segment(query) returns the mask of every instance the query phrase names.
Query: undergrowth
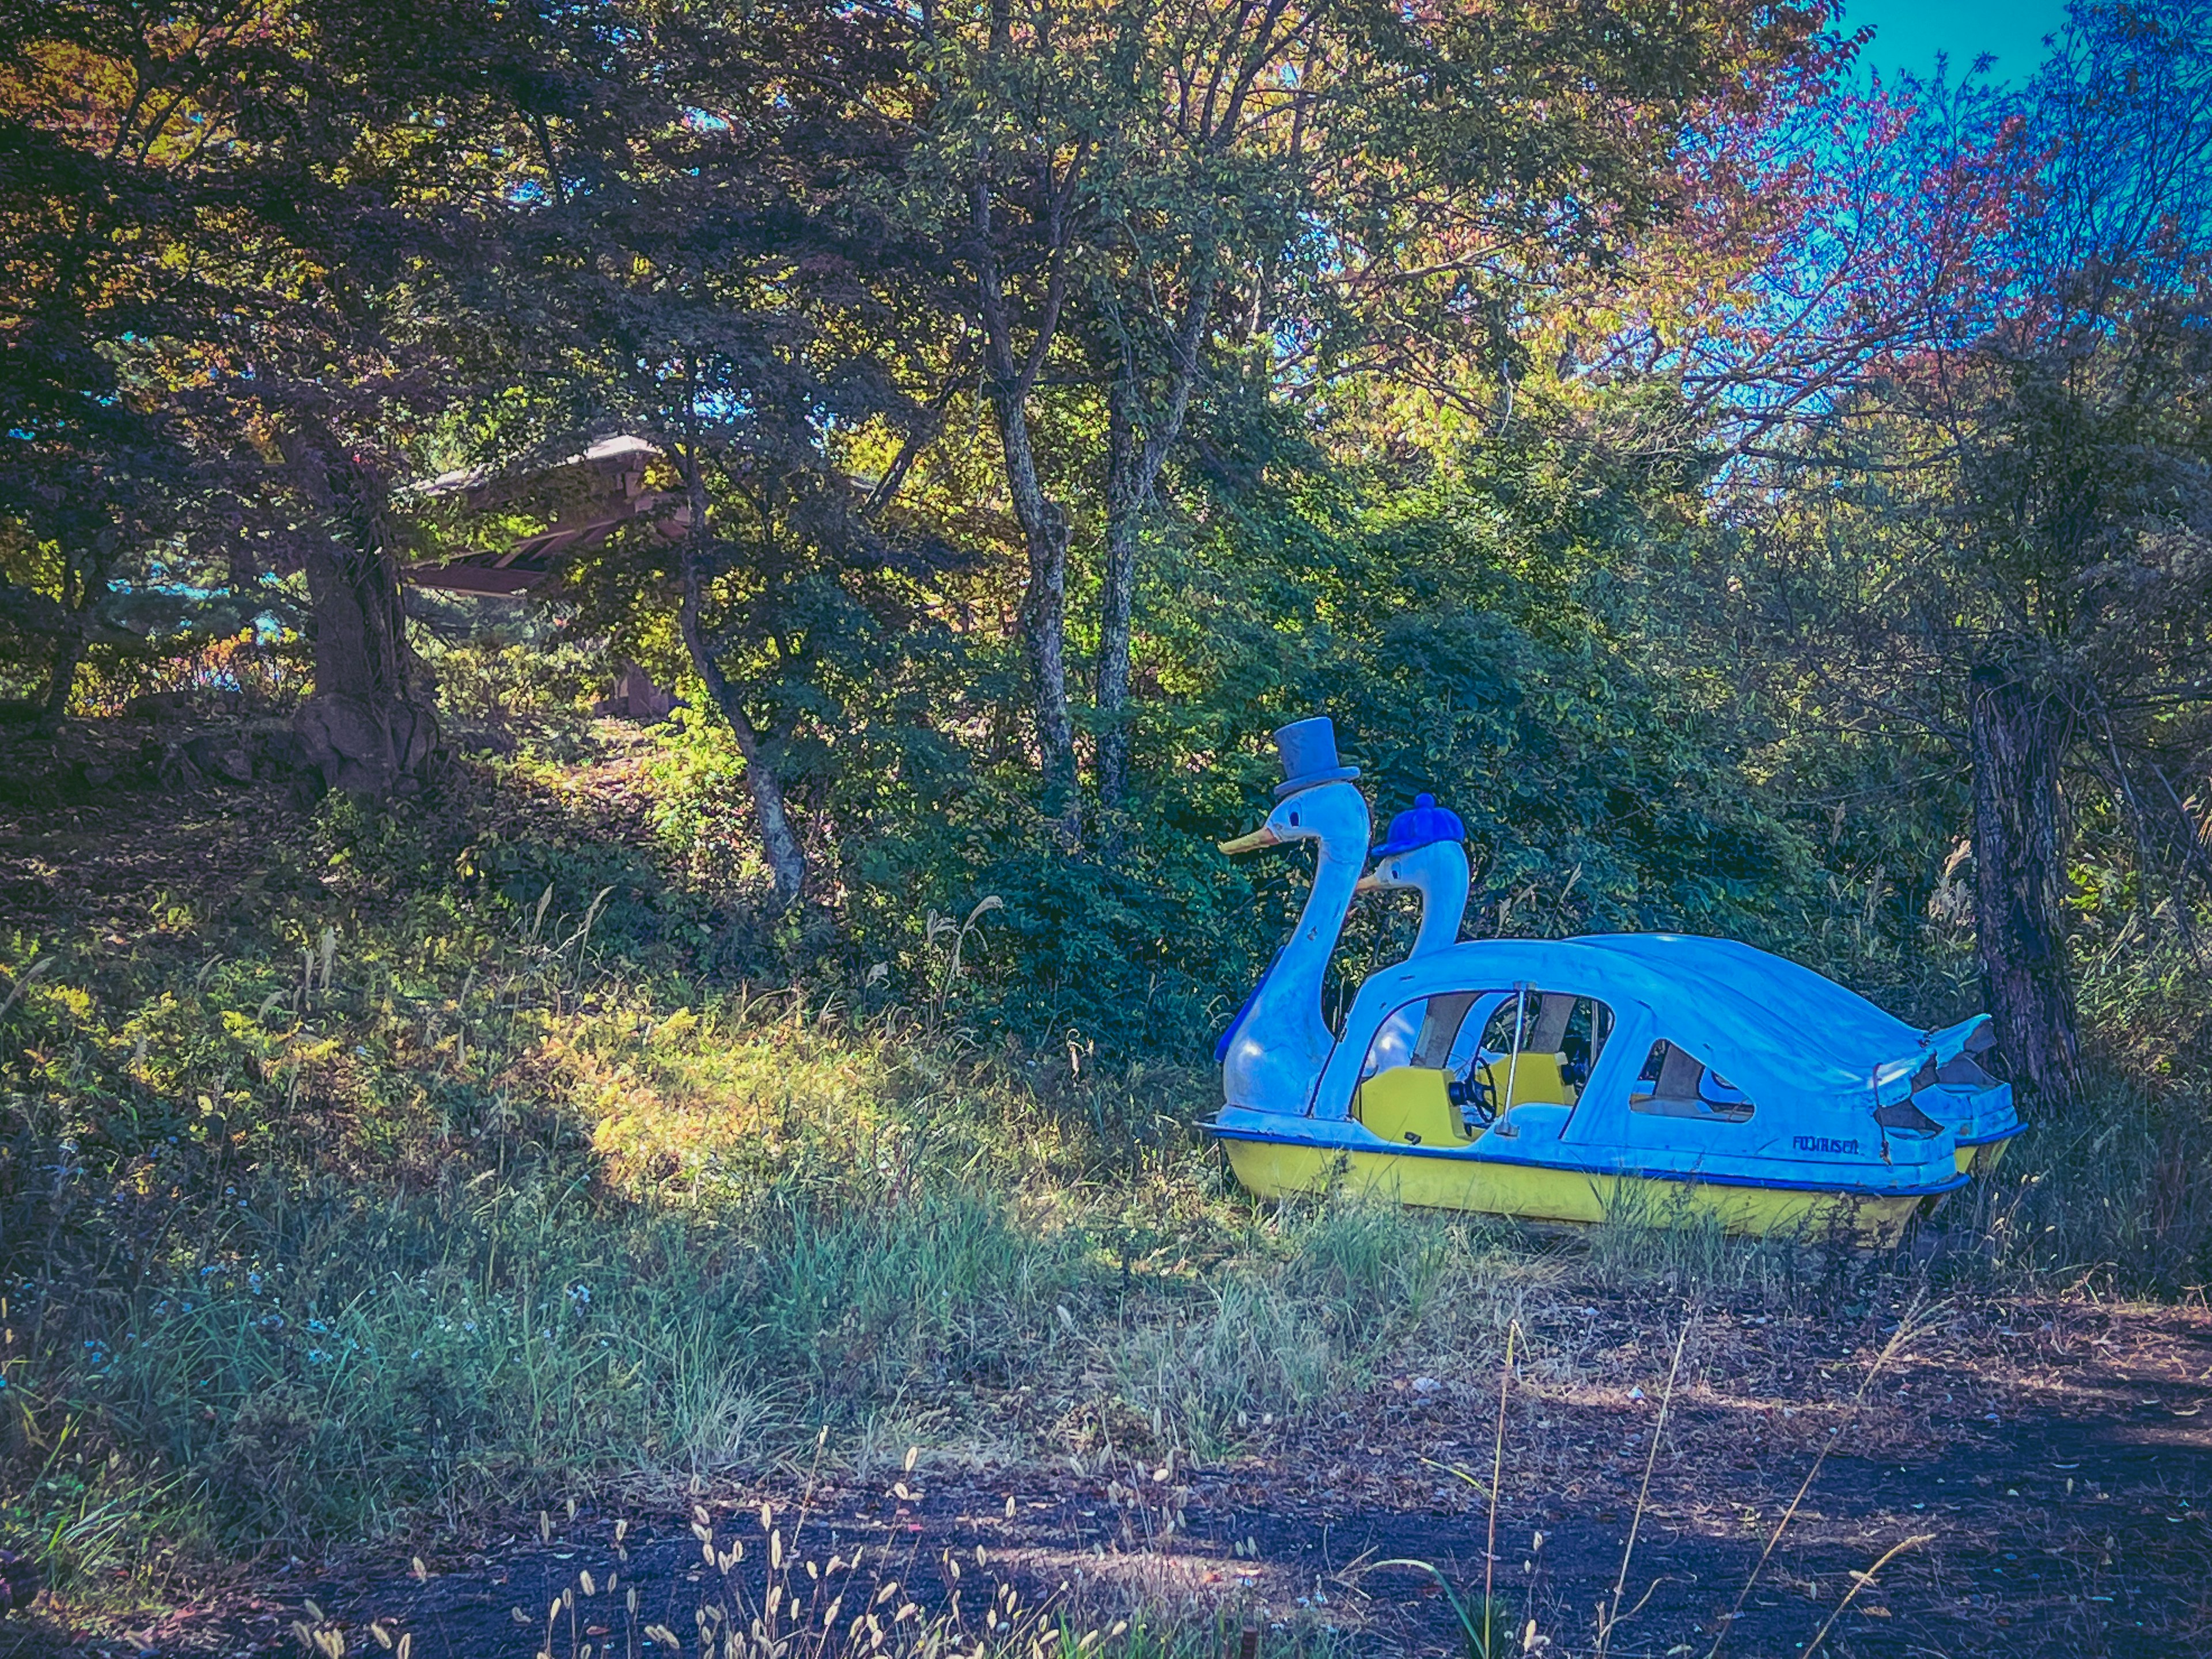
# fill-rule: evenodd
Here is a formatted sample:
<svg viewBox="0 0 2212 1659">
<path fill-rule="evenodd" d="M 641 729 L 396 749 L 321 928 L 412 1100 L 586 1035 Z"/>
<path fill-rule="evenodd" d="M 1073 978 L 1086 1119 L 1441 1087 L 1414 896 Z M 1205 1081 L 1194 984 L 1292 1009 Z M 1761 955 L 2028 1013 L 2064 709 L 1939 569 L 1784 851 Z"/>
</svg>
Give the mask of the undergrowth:
<svg viewBox="0 0 2212 1659">
<path fill-rule="evenodd" d="M 918 928 L 899 996 L 835 972 L 767 992 L 728 969 L 727 920 L 657 865 L 651 803 L 598 833 L 557 830 L 571 783 L 526 752 L 443 817 L 372 818 L 340 806 L 268 848 L 258 874 L 236 890 L 142 896 L 90 930 L 17 932 L 0 951 L 0 1534 L 37 1550 L 64 1593 L 150 1594 L 179 1563 L 362 1539 L 402 1539 L 556 1492 L 657 1496 L 785 1466 L 826 1427 L 854 1464 L 887 1463 L 916 1443 L 941 1458 L 1117 1449 L 1214 1456 L 1415 1370 L 1449 1378 L 1492 1368 L 1516 1320 L 1535 1372 L 1566 1376 L 1581 1361 L 1562 1312 L 1597 1293 L 1726 1302 L 1879 1322 L 1907 1281 L 1954 1294 L 2172 1293 L 2203 1281 L 2212 1223 L 2201 1107 L 2112 1084 L 2079 1114 L 2033 1128 L 2002 1165 L 1898 1257 L 1871 1260 L 1804 1240 L 1743 1243 L 1696 1225 L 1609 1224 L 1567 1240 L 1482 1220 L 1332 1202 L 1261 1208 L 1243 1196 L 1192 1124 L 1211 1105 L 1213 1076 L 1176 1056 L 1103 1063 L 1085 1046 L 979 1036 L 956 927 Z"/>
</svg>

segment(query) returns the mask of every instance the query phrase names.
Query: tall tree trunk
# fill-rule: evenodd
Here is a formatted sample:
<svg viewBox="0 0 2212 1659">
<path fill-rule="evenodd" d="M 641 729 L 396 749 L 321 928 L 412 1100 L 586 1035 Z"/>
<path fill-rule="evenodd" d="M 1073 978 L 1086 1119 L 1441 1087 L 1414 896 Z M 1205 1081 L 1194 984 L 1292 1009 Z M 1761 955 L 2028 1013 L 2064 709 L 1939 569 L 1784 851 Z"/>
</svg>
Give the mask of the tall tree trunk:
<svg viewBox="0 0 2212 1659">
<path fill-rule="evenodd" d="M 1197 376 L 1200 342 L 1210 320 L 1212 276 L 1200 270 L 1171 339 L 1167 398 L 1147 431 L 1143 427 L 1143 391 L 1133 352 L 1125 347 L 1109 393 L 1109 423 L 1105 562 L 1102 583 L 1099 654 L 1095 681 L 1100 724 L 1097 768 L 1101 800 L 1110 808 L 1121 805 L 1127 793 L 1130 736 L 1126 714 L 1131 677 L 1133 590 L 1143 521 L 1167 456 L 1181 434 Z"/>
<path fill-rule="evenodd" d="M 2064 850 L 2059 793 L 2059 735 L 2045 700 L 2011 669 L 1984 665 L 1970 676 L 1977 950 L 1998 1045 L 2022 1094 L 2045 1102 L 2064 1102 L 2078 1089 L 2080 1061 L 2077 1012 L 2061 921 Z"/>
<path fill-rule="evenodd" d="M 976 306 L 982 326 L 988 390 L 1000 441 L 1010 499 L 1024 540 L 1029 576 L 1019 614 L 1024 657 L 1031 681 L 1034 722 L 1048 811 L 1063 814 L 1071 838 L 1077 823 L 1076 768 L 1066 665 L 1066 580 L 1072 527 L 1066 511 L 1043 491 L 1027 420 L 1027 404 L 1050 353 L 1068 289 L 1072 208 L 1089 155 L 1088 142 L 1079 143 L 1057 179 L 1047 165 L 1044 230 L 1050 252 L 1044 296 L 1036 308 L 1029 350 L 1018 356 L 1004 271 L 995 248 L 988 154 L 980 156 L 971 198 Z M 1009 45 L 1011 8 L 1002 0 L 994 0 L 993 54 L 1002 57 Z"/>
<path fill-rule="evenodd" d="M 35 726 L 42 737 L 52 737 L 60 731 L 73 688 L 76 672 L 85 654 L 86 642 L 82 635 L 56 638 L 53 655 L 49 670 L 47 691 Z"/>
<path fill-rule="evenodd" d="M 1045 495 L 1038 477 L 1024 404 L 1010 392 L 994 398 L 1011 495 L 1024 535 L 1029 575 L 1018 615 L 1025 663 L 1031 680 L 1034 726 L 1049 812 L 1072 809 L 1075 787 L 1075 761 L 1066 660 L 1066 598 L 1067 560 L 1072 528 L 1065 509 Z"/>
<path fill-rule="evenodd" d="M 763 851 L 769 866 L 778 915 L 799 900 L 807 875 L 805 857 L 793 829 L 778 772 L 744 705 L 742 696 L 726 675 L 706 635 L 701 616 L 704 574 L 702 557 L 709 544 L 707 495 L 694 453 L 687 450 L 683 456 L 692 522 L 680 553 L 682 590 L 678 627 L 694 667 L 730 728 L 744 766 Z"/>
<path fill-rule="evenodd" d="M 328 788 L 368 801 L 420 792 L 441 751 L 429 677 L 407 642 L 402 589 L 383 482 L 371 465 L 348 453 L 325 432 L 292 440 L 288 458 L 303 493 L 322 518 L 324 531 L 302 550 L 312 611 L 315 690 L 295 716 L 295 730 L 307 764 Z"/>
<path fill-rule="evenodd" d="M 1094 692 L 1100 720 L 1097 741 L 1097 775 L 1101 803 L 1110 808 L 1121 806 L 1126 796 L 1130 739 L 1124 720 L 1131 676 L 1131 643 L 1135 570 L 1143 503 L 1136 477 L 1140 453 L 1133 407 L 1135 389 L 1126 374 L 1117 374 L 1109 389 L 1109 419 L 1105 544 L 1100 605 L 1100 640 Z"/>
</svg>

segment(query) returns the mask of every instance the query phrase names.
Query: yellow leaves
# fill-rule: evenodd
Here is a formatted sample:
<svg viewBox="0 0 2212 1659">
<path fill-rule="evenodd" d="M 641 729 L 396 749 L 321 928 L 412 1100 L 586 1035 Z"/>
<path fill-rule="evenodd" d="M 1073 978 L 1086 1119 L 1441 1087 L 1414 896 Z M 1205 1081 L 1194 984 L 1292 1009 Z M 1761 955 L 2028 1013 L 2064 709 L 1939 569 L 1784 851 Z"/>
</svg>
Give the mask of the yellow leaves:
<svg viewBox="0 0 2212 1659">
<path fill-rule="evenodd" d="M 337 1058 L 343 1045 L 343 1038 L 340 1036 L 320 1037 L 310 1036 L 305 1041 L 295 1041 L 286 1051 L 292 1064 L 310 1066 L 329 1062 Z"/>
<path fill-rule="evenodd" d="M 114 143 L 134 95 L 129 65 L 119 58 L 64 40 L 24 42 L 0 70 L 0 111 L 31 118 L 36 125 L 87 148 L 106 148 Z"/>
<path fill-rule="evenodd" d="M 680 1051 L 694 1044 L 701 1033 L 702 1024 L 696 1012 L 687 1007 L 677 1009 L 661 1018 L 649 1029 L 647 1041 L 653 1048 L 664 1051 Z"/>
<path fill-rule="evenodd" d="M 33 1006 L 41 1006 L 51 1013 L 58 1013 L 72 1024 L 89 1023 L 94 1014 L 94 1001 L 88 992 L 78 987 L 48 983 L 32 987 L 26 991 L 24 1000 Z"/>
</svg>

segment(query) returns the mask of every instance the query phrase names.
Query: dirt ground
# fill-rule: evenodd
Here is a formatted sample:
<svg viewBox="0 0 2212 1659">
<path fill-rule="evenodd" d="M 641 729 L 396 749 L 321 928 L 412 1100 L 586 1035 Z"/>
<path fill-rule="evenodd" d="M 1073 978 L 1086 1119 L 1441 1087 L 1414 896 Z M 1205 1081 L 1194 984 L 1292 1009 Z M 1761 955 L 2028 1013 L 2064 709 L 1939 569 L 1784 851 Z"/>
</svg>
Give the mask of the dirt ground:
<svg viewBox="0 0 2212 1659">
<path fill-rule="evenodd" d="M 1492 1603 L 1518 1632 L 1530 1617 L 1561 1652 L 1591 1650 L 1595 1609 L 1613 1595 L 1632 1522 L 1638 1523 L 1613 1655 L 1706 1655 L 1726 1625 L 1725 1652 L 1749 1657 L 1803 1652 L 1862 1573 L 1893 1547 L 1914 1539 L 1859 1590 L 1823 1641 L 1838 1656 L 2154 1656 L 2212 1653 L 2212 1316 L 2201 1309 L 2044 1307 L 1936 1317 L 1851 1406 L 1871 1354 L 1808 1330 L 1776 1340 L 1757 1317 L 1703 1314 L 1668 1410 L 1639 1522 L 1636 1503 L 1660 1409 L 1670 1333 L 1626 1301 L 1588 1310 L 1594 1341 L 1647 1356 L 1646 1381 L 1603 1388 L 1517 1377 L 1509 1402 Z M 1031 1601 L 1056 1596 L 1084 1624 L 1132 1611 L 1345 1633 L 1394 1651 L 1460 1652 L 1449 1600 L 1405 1559 L 1431 1562 L 1470 1601 L 1480 1594 L 1491 1519 L 1486 1493 L 1498 1419 L 1497 1388 L 1397 1378 L 1350 1413 L 1283 1431 L 1257 1425 L 1251 1451 L 1216 1463 L 1152 1468 L 1109 1449 L 1075 1461 L 781 1479 L 704 1494 L 717 1541 L 754 1540 L 738 1582 L 762 1560 L 760 1504 L 812 1559 L 878 1551 L 925 1607 L 946 1605 L 945 1555 L 969 1563 L 967 1589 L 1003 1577 Z M 725 1588 L 702 1555 L 682 1500 L 559 1511 L 542 1540 L 533 1517 L 428 1559 L 418 1581 L 404 1559 L 361 1559 L 264 1576 L 126 1640 L 81 1641 L 82 1653 L 249 1654 L 301 1650 L 291 1625 L 312 1600 L 357 1653 L 372 1650 L 371 1620 L 428 1659 L 535 1655 L 545 1643 L 544 1609 L 588 1571 L 601 1599 L 582 1598 L 554 1653 L 647 1651 L 646 1626 L 692 1633 L 695 1607 Z M 1829 1437 L 1836 1443 L 1755 1580 L 1760 1553 Z M 1799 1375 L 1806 1388 L 1759 1382 L 1759 1354 Z M 610 1574 L 640 1595 L 635 1616 L 606 1588 Z M 23 1631 L 15 1653 L 68 1638 Z"/>
</svg>

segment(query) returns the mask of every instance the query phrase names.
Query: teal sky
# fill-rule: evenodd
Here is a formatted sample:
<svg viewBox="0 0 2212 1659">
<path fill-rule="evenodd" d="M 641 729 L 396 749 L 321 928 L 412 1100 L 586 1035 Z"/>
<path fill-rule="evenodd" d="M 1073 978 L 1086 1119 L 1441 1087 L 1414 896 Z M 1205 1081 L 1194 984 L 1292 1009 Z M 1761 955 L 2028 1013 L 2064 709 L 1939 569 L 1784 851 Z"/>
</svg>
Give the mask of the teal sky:
<svg viewBox="0 0 2212 1659">
<path fill-rule="evenodd" d="M 1932 72 L 1938 52 L 1948 54 L 1953 77 L 1963 73 L 1983 51 L 1996 54 L 1993 74 L 1999 80 L 2018 82 L 2030 75 L 2043 58 L 2042 37 L 2057 30 L 2064 18 L 2064 0 L 1844 0 L 1844 31 L 1872 23 L 1878 31 L 1861 61 L 1888 77 L 1900 69 L 1923 76 Z"/>
</svg>

